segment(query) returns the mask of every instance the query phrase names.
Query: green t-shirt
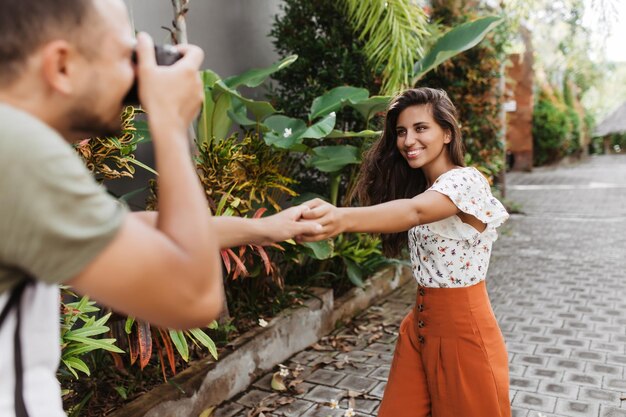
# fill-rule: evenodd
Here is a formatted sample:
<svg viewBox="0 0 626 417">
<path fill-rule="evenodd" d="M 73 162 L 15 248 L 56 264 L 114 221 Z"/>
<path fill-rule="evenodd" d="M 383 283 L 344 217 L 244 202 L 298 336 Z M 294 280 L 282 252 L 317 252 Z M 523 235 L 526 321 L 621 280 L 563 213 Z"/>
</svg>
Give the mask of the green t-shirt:
<svg viewBox="0 0 626 417">
<path fill-rule="evenodd" d="M 47 283 L 61 283 L 78 275 L 111 241 L 120 227 L 127 209 L 108 194 L 93 178 L 71 146 L 57 132 L 35 117 L 18 109 L 0 103 L 0 293 L 9 289 L 19 281 L 28 276 Z"/>
</svg>

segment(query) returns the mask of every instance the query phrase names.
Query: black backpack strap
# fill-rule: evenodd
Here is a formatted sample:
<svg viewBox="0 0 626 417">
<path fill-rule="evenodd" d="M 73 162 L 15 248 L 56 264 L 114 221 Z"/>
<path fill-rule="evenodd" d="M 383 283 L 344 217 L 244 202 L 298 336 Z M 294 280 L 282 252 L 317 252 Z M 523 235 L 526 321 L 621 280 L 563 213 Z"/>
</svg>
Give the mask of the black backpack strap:
<svg viewBox="0 0 626 417">
<path fill-rule="evenodd" d="M 16 312 L 16 323 L 14 337 L 14 359 L 15 381 L 15 409 L 17 417 L 28 417 L 28 413 L 26 409 L 23 393 L 23 364 L 20 333 L 21 323 L 21 302 L 22 295 L 25 289 L 31 282 L 30 280 L 23 280 L 13 288 L 7 302 L 0 315 L 0 327 L 13 307 Z"/>
</svg>

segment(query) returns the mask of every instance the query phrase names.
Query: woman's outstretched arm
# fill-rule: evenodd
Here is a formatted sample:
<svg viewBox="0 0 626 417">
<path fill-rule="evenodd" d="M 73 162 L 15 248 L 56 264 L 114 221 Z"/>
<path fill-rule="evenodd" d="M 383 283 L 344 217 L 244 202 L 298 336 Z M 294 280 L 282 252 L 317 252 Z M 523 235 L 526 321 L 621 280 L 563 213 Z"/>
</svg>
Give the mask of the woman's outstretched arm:
<svg viewBox="0 0 626 417">
<path fill-rule="evenodd" d="M 365 207 L 336 207 L 320 199 L 315 199 L 304 203 L 312 209 L 303 214 L 303 219 L 315 221 L 323 226 L 321 232 L 313 235 L 300 236 L 301 241 L 314 241 L 324 239 L 345 232 L 388 233 L 395 233 L 405 231 L 419 224 L 425 224 L 441 220 L 457 214 L 459 210 L 456 206 L 447 196 L 435 191 L 427 191 L 411 199 L 400 199 L 376 205 Z"/>
</svg>

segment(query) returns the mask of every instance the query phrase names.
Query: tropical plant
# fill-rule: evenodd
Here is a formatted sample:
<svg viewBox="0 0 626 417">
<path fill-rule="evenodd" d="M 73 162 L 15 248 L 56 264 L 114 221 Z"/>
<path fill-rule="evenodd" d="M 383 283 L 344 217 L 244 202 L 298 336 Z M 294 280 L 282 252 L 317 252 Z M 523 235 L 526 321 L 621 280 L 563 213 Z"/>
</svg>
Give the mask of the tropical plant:
<svg viewBox="0 0 626 417">
<path fill-rule="evenodd" d="M 233 135 L 220 141 L 200 145 L 196 160 L 199 176 L 204 188 L 210 206 L 214 214 L 218 216 L 261 217 L 267 210 L 267 204 L 276 211 L 281 211 L 280 202 L 297 194 L 290 187 L 294 184 L 294 180 L 285 175 L 285 153 L 274 151 L 261 140 L 254 132 L 240 139 L 238 135 Z M 230 248 L 221 251 L 223 262 L 230 279 L 236 279 L 241 276 L 250 276 L 259 260 L 266 276 L 274 276 L 275 268 L 266 249 L 258 245 L 246 245 L 236 249 Z M 282 250 L 281 245 L 269 245 L 278 250 Z M 260 270 L 252 276 L 261 274 Z M 278 280 L 282 279 L 278 276 L 274 277 Z"/>
<path fill-rule="evenodd" d="M 270 92 L 271 101 L 288 116 L 305 119 L 312 101 L 334 87 L 346 85 L 363 88 L 374 94 L 379 93 L 382 80 L 380 74 L 372 69 L 364 52 L 365 42 L 359 39 L 352 26 L 343 3 L 333 0 L 304 1 L 300 0 L 286 0 L 281 3 L 281 13 L 276 15 L 270 35 L 276 51 L 282 57 L 298 55 L 298 61 L 283 71 L 276 73 L 271 77 L 278 83 Z M 343 130 L 351 130 L 362 121 L 356 113 L 349 111 L 337 115 L 337 125 Z"/>
<path fill-rule="evenodd" d="M 61 302 L 61 345 L 62 351 L 60 373 L 64 375 L 70 374 L 78 378 L 77 370 L 90 376 L 90 369 L 81 357 L 90 352 L 100 349 L 116 353 L 125 353 L 117 347 L 113 338 L 95 338 L 109 332 L 110 328 L 106 325 L 112 313 L 97 317 L 100 310 L 96 303 L 85 296 L 79 297 L 66 287 L 62 287 L 64 292 Z"/>
<path fill-rule="evenodd" d="M 141 111 L 129 105 L 122 113 L 122 134 L 118 137 L 108 137 L 102 138 L 98 137 L 82 140 L 75 147 L 87 167 L 99 181 L 123 178 L 132 178 L 135 172 L 134 164 L 153 173 L 156 171 L 134 158 L 134 153 L 138 145 L 149 140 L 145 123 L 137 122 L 136 117 Z"/>
<path fill-rule="evenodd" d="M 197 134 L 197 140 L 199 145 L 207 144 L 213 141 L 220 141 L 228 137 L 234 123 L 246 128 L 255 129 L 259 134 L 260 123 L 268 117 L 277 112 L 270 102 L 262 101 L 256 101 L 243 97 L 236 89 L 241 86 L 252 88 L 260 86 L 269 76 L 290 65 L 298 59 L 297 55 L 291 55 L 266 68 L 250 70 L 238 76 L 233 76 L 222 80 L 219 75 L 210 70 L 205 70 L 201 73 L 205 90 L 205 99 L 198 123 Z M 248 117 L 249 112 L 253 118 Z"/>
<path fill-rule="evenodd" d="M 213 358 L 217 360 L 218 354 L 216 345 L 203 329 L 192 329 L 187 331 L 173 330 L 168 330 L 131 317 L 127 317 L 124 321 L 123 331 L 120 331 L 120 326 L 114 327 L 112 332 L 118 345 L 123 347 L 129 352 L 129 363 L 132 367 L 138 361 L 141 371 L 151 362 L 155 350 L 161 367 L 163 379 L 167 381 L 166 366 L 170 369 L 172 375 L 176 375 L 177 369 L 176 351 L 183 361 L 188 362 L 190 357 L 190 351 L 188 339 L 199 348 L 207 349 Z M 126 369 L 123 358 L 116 353 L 112 353 L 114 361 L 117 368 L 122 371 Z M 217 328 L 217 321 L 206 327 L 213 330 Z"/>
<path fill-rule="evenodd" d="M 539 93 L 533 112 L 533 145 L 534 161 L 535 165 L 542 165 L 555 162 L 562 158 L 566 154 L 567 145 L 572 129 L 572 125 L 567 113 L 567 109 L 566 105 L 558 100 L 558 96 L 554 95 L 544 88 Z"/>
<path fill-rule="evenodd" d="M 347 15 L 360 40 L 364 42 L 363 52 L 368 57 L 371 67 L 377 70 L 382 68 L 382 81 L 381 92 L 385 94 L 394 94 L 411 86 L 413 67 L 416 61 L 423 57 L 425 40 L 429 33 L 427 28 L 428 18 L 423 9 L 412 0 L 390 0 L 386 1 L 370 0 L 344 0 Z"/>
</svg>

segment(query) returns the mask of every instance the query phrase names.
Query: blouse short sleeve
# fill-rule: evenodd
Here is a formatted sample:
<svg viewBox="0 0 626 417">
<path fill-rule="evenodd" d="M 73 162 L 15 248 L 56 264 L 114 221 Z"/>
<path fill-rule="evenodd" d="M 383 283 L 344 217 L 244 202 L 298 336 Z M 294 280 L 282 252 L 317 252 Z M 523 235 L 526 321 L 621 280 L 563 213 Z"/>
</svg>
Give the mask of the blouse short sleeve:
<svg viewBox="0 0 626 417">
<path fill-rule="evenodd" d="M 508 219 L 509 215 L 501 202 L 492 195 L 490 186 L 485 177 L 476 169 L 472 167 L 454 169 L 445 173 L 438 178 L 429 189 L 445 195 L 463 212 L 472 215 L 482 222 L 486 224 L 488 228 L 492 230 L 498 227 Z"/>
</svg>

